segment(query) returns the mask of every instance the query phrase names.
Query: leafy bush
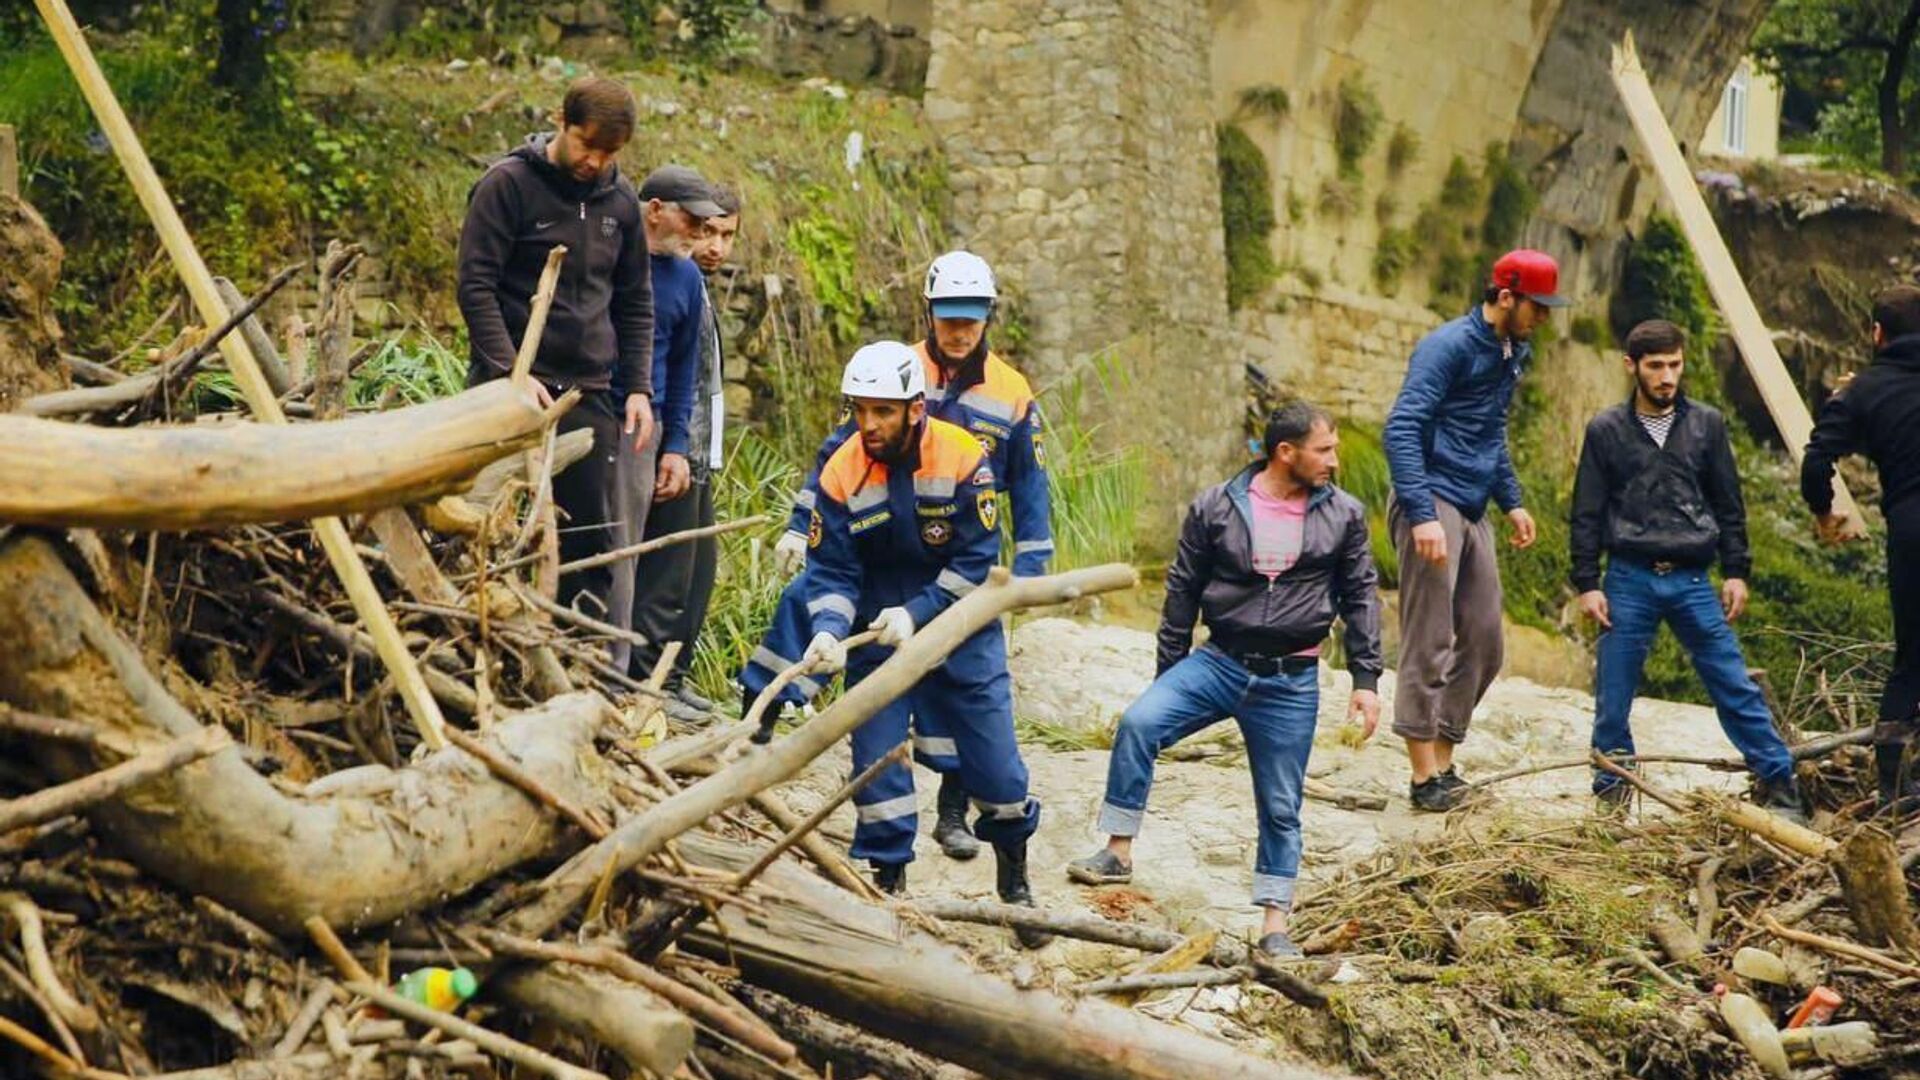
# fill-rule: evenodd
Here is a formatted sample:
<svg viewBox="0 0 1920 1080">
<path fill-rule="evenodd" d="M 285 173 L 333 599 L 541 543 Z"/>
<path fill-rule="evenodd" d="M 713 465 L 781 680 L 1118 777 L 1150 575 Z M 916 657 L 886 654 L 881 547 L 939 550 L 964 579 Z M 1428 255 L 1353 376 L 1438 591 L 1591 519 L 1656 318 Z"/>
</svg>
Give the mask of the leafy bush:
<svg viewBox="0 0 1920 1080">
<path fill-rule="evenodd" d="M 1403 123 L 1396 125 L 1388 144 L 1386 162 L 1389 176 L 1397 178 L 1417 159 L 1421 145 L 1420 134 Z"/>
<path fill-rule="evenodd" d="M 1290 98 L 1285 88 L 1276 84 L 1262 84 L 1245 88 L 1240 93 L 1238 100 L 1238 114 L 1253 118 L 1261 118 L 1276 121 L 1283 119 L 1289 114 L 1291 106 Z"/>
<path fill-rule="evenodd" d="M 1372 552 L 1378 568 L 1382 588 L 1397 588 L 1397 561 L 1387 523 L 1387 507 L 1392 491 L 1391 472 L 1386 458 L 1379 425 L 1341 421 L 1336 484 L 1360 501 L 1367 511 Z"/>
<path fill-rule="evenodd" d="M 1233 124 L 1222 124 L 1216 132 L 1223 226 L 1228 268 L 1228 303 L 1235 310 L 1261 294 L 1276 276 L 1276 269 L 1268 240 L 1276 224 L 1271 183 L 1266 157 L 1244 130 Z"/>
<path fill-rule="evenodd" d="M 1417 242 L 1413 233 L 1408 228 L 1388 227 L 1382 230 L 1377 242 L 1372 267 L 1375 283 L 1388 295 L 1397 292 L 1401 277 L 1414 262 L 1418 253 Z"/>
<path fill-rule="evenodd" d="M 1690 352 L 1699 357 L 1709 356 L 1720 331 L 1720 321 L 1704 277 L 1678 222 L 1665 214 L 1652 214 L 1629 250 L 1620 286 L 1614 296 L 1610 312 L 1616 335 L 1622 338 L 1636 324 L 1650 318 L 1663 318 L 1678 324 L 1687 334 Z"/>
</svg>

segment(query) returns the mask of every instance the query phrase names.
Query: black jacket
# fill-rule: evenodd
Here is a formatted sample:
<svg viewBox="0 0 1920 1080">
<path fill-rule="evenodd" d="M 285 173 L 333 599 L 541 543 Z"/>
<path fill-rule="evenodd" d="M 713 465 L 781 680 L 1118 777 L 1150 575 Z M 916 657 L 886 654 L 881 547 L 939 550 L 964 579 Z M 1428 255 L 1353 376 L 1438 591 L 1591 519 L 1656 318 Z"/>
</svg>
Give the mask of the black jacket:
<svg viewBox="0 0 1920 1080">
<path fill-rule="evenodd" d="M 1325 639 L 1336 613 L 1345 621 L 1345 649 L 1355 689 L 1374 689 L 1382 669 L 1380 602 L 1366 516 L 1358 500 L 1330 484 L 1310 495 L 1298 561 L 1272 581 L 1253 568 L 1252 518 L 1247 489 L 1260 466 L 1255 464 L 1225 483 L 1209 488 L 1194 500 L 1184 522 L 1175 561 L 1166 574 L 1166 596 L 1158 634 L 1157 673 L 1163 674 L 1191 651 L 1195 618 L 1203 618 L 1213 639 L 1242 650 L 1283 657 L 1315 645 Z"/>
<path fill-rule="evenodd" d="M 617 364 L 629 393 L 652 393 L 653 316 L 648 252 L 640 204 L 633 186 L 612 167 L 594 182 L 576 181 L 546 160 L 551 134 L 536 135 L 490 167 L 474 185 L 459 242 L 457 299 L 470 334 L 470 384 L 510 372 L 548 253 L 557 244 L 568 248 L 532 371 L 545 382 L 594 390 L 608 388 Z"/>
<path fill-rule="evenodd" d="M 1587 426 L 1574 486 L 1570 542 L 1573 585 L 1582 592 L 1600 588 L 1600 553 L 1646 561 L 1667 561 L 1700 568 L 1712 564 L 1717 554 L 1725 577 L 1746 579 L 1752 569 L 1744 506 L 1725 421 L 1717 410 L 1682 396 L 1678 397 L 1673 423 L 1664 447 L 1656 443 L 1636 417 L 1633 399 L 1600 412 Z"/>
<path fill-rule="evenodd" d="M 1801 490 L 1806 503 L 1817 515 L 1831 512 L 1833 493 L 1831 480 L 1835 461 L 1850 454 L 1865 454 L 1878 467 L 1882 488 L 1882 505 L 1889 515 L 1906 500 L 1920 499 L 1920 335 L 1909 335 L 1892 340 L 1876 356 L 1873 363 L 1843 391 L 1830 397 L 1821 409 L 1802 463 Z"/>
</svg>

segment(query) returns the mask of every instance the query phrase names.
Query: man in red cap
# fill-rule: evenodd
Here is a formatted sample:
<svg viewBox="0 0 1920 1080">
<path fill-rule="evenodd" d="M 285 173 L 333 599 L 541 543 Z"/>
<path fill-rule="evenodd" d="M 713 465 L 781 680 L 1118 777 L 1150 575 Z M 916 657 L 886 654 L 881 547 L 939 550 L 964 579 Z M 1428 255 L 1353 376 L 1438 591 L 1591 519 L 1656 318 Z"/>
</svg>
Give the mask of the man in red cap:
<svg viewBox="0 0 1920 1080">
<path fill-rule="evenodd" d="M 1484 512 L 1490 499 L 1510 518 L 1514 547 L 1529 547 L 1537 535 L 1508 452 L 1507 421 L 1513 392 L 1530 352 L 1529 338 L 1553 308 L 1568 304 L 1557 293 L 1558 264 L 1545 253 L 1520 248 L 1496 261 L 1480 304 L 1429 334 L 1417 345 L 1383 433 L 1394 489 L 1388 517 L 1399 560 L 1401 644 L 1392 727 L 1406 741 L 1412 769 L 1410 797 L 1415 809 L 1443 812 L 1459 804 L 1466 786 L 1453 767 L 1453 748 L 1465 738 L 1472 711 L 1499 671 L 1503 660 L 1502 597 L 1492 527 Z"/>
</svg>

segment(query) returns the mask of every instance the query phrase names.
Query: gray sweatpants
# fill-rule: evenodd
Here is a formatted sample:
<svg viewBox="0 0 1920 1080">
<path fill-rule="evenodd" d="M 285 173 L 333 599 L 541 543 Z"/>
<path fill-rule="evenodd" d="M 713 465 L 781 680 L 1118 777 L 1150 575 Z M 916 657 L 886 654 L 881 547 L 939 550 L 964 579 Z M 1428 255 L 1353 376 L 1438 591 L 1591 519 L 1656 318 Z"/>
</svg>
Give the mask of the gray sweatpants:
<svg viewBox="0 0 1920 1080">
<path fill-rule="evenodd" d="M 656 413 L 653 437 L 644 451 L 635 451 L 631 436 L 623 436 L 615 463 L 613 509 L 620 526 L 614 547 L 624 547 L 642 541 L 651 507 L 663 427 Z M 623 630 L 632 629 L 633 600 L 636 590 L 636 559 L 630 558 L 613 564 L 605 620 Z M 622 640 L 609 644 L 609 659 L 612 666 L 623 672 L 627 671 L 633 648 L 630 642 Z"/>
<path fill-rule="evenodd" d="M 1399 561 L 1400 648 L 1392 732 L 1410 740 L 1461 742 L 1465 739 L 1473 710 L 1496 677 L 1503 663 L 1502 597 L 1493 526 L 1489 515 L 1471 523 L 1446 500 L 1434 499 L 1438 520 L 1446 534 L 1447 560 L 1442 566 L 1428 563 L 1414 552 L 1410 524 L 1397 501 L 1390 503 L 1389 524 Z"/>
</svg>

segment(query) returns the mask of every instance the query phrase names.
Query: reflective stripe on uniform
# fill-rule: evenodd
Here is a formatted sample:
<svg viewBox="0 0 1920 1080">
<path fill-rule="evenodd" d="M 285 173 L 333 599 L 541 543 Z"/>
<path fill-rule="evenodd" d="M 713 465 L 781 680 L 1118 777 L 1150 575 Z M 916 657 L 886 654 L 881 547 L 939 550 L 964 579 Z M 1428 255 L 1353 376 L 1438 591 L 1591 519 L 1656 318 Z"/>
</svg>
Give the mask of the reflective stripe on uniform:
<svg viewBox="0 0 1920 1080">
<path fill-rule="evenodd" d="M 935 579 L 935 585 L 956 598 L 964 598 L 978 587 L 976 583 L 950 569 L 942 569 Z"/>
<path fill-rule="evenodd" d="M 1022 819 L 1026 815 L 1029 799 L 1013 803 L 993 803 L 978 799 L 971 799 L 972 804 L 977 811 L 988 817 L 1004 820 Z"/>
<path fill-rule="evenodd" d="M 846 501 L 846 508 L 850 514 L 856 514 L 860 512 L 885 503 L 888 498 L 887 485 L 883 483 L 870 484 L 851 494 Z"/>
<path fill-rule="evenodd" d="M 1035 541 L 1020 541 L 1015 544 L 1015 554 L 1027 554 L 1039 552 L 1050 553 L 1054 551 L 1054 543 L 1050 540 L 1039 540 Z"/>
<path fill-rule="evenodd" d="M 1016 407 L 1014 403 L 1005 401 L 978 390 L 969 390 L 960 396 L 959 401 L 963 406 L 975 412 L 998 419 L 1010 426 L 1016 420 Z"/>
<path fill-rule="evenodd" d="M 763 644 L 754 650 L 750 658 L 750 663 L 758 665 L 770 671 L 778 673 L 794 665 L 797 661 L 781 656 Z"/>
<path fill-rule="evenodd" d="M 827 594 L 810 602 L 806 607 L 810 616 L 817 615 L 824 611 L 840 614 L 850 622 L 856 617 L 856 610 L 854 601 L 842 595 L 836 594 Z"/>
<path fill-rule="evenodd" d="M 915 475 L 914 480 L 914 489 L 917 496 L 925 497 L 950 499 L 954 496 L 957 486 L 955 478 L 948 476 L 923 476 Z"/>
<path fill-rule="evenodd" d="M 910 793 L 876 803 L 856 806 L 858 823 L 867 824 L 896 820 L 917 814 L 917 795 Z"/>
<path fill-rule="evenodd" d="M 914 735 L 912 740 L 915 750 L 925 754 L 935 756 L 954 757 L 958 755 L 957 744 L 953 738 Z"/>
<path fill-rule="evenodd" d="M 810 511 L 816 508 L 816 492 L 809 487 L 796 492 L 793 501 L 797 508 Z"/>
</svg>

